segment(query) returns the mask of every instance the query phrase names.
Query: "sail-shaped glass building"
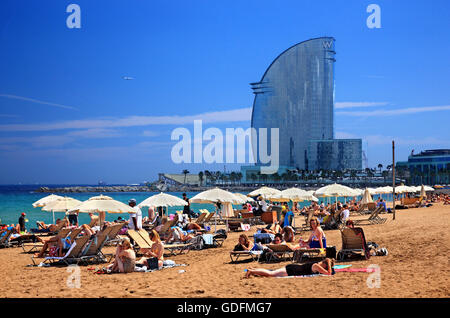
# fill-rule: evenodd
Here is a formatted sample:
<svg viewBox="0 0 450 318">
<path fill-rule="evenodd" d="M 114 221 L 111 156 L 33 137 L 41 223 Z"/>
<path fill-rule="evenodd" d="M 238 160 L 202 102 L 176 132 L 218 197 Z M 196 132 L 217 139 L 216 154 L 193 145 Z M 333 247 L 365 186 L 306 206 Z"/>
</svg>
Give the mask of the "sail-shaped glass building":
<svg viewBox="0 0 450 318">
<path fill-rule="evenodd" d="M 301 42 L 289 48 L 283 52 L 272 62 L 263 75 L 260 81 L 250 84 L 255 95 L 253 106 L 251 126 L 257 130 L 261 128 L 267 128 L 270 136 L 270 128 L 279 128 L 279 165 L 303 170 L 338 169 L 362 169 L 361 139 L 353 139 L 345 140 L 345 145 L 334 138 L 333 120 L 334 104 L 334 83 L 335 41 L 334 37 L 320 37 Z M 256 165 L 260 164 L 258 154 L 254 154 Z M 334 158 L 342 158 L 339 162 L 335 162 Z M 257 142 L 254 148 L 259 151 Z"/>
</svg>

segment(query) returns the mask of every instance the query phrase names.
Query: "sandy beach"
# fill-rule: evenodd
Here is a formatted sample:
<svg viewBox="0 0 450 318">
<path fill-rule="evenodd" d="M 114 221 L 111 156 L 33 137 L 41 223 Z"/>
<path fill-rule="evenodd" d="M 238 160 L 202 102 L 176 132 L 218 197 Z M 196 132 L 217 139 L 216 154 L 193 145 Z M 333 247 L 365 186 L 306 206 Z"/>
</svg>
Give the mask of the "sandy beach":
<svg viewBox="0 0 450 318">
<path fill-rule="evenodd" d="M 64 267 L 53 267 L 47 268 L 27 267 L 31 262 L 31 254 L 24 254 L 21 248 L 0 249 L 0 275 L 2 279 L 1 298 L 20 297 L 92 297 L 97 298 L 122 297 L 168 297 L 183 298 L 206 297 L 247 298 L 288 298 L 321 297 L 344 298 L 362 297 L 375 298 L 383 297 L 402 298 L 406 297 L 421 298 L 435 297 L 447 299 L 450 295 L 450 275 L 448 271 L 450 246 L 449 228 L 450 224 L 450 206 L 437 203 L 433 207 L 402 210 L 397 210 L 396 220 L 392 221 L 392 214 L 381 214 L 389 220 L 383 225 L 363 226 L 367 241 L 373 241 L 388 249 L 390 255 L 373 257 L 368 260 L 352 260 L 344 263 L 351 264 L 353 268 L 363 268 L 376 263 L 381 269 L 381 288 L 369 288 L 366 283 L 369 273 L 339 273 L 330 277 L 290 278 L 244 278 L 244 269 L 249 267 L 278 268 L 289 263 L 259 264 L 255 262 L 230 263 L 229 253 L 237 242 L 240 233 L 231 232 L 222 247 L 190 252 L 182 255 L 165 257 L 187 267 L 177 267 L 149 273 L 97 275 L 88 269 L 103 265 L 80 266 L 81 278 L 81 288 L 69 288 L 66 283 L 71 273 Z M 339 230 L 326 231 L 328 245 L 335 245 L 339 250 L 342 244 Z M 114 252 L 114 247 L 107 247 L 104 252 Z M 248 234 L 253 234 L 257 227 L 252 227 Z M 298 217 L 297 222 L 303 222 L 303 217 Z M 308 232 L 301 235 L 306 240 Z"/>
</svg>

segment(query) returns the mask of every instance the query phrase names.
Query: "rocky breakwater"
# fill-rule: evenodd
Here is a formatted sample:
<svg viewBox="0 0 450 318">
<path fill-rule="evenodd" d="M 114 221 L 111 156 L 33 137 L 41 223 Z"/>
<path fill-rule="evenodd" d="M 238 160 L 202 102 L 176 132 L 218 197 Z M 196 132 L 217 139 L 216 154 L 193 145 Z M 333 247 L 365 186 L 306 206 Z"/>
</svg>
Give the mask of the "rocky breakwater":
<svg viewBox="0 0 450 318">
<path fill-rule="evenodd" d="M 88 193 L 92 192 L 95 193 L 118 192 L 150 192 L 159 191 L 155 188 L 146 186 L 75 186 L 73 187 L 52 188 L 46 187 L 41 187 L 35 191 L 37 192 L 44 193 Z"/>
</svg>

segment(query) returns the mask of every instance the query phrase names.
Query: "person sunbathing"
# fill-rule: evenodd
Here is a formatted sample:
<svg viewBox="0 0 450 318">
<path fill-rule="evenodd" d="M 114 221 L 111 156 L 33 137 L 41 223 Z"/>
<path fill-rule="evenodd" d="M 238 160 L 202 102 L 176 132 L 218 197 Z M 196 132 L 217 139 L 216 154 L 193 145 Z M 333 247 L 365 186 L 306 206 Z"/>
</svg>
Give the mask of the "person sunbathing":
<svg viewBox="0 0 450 318">
<path fill-rule="evenodd" d="M 326 248 L 326 238 L 324 232 L 320 226 L 320 224 L 317 218 L 313 217 L 310 221 L 311 230 L 311 234 L 307 242 L 302 240 L 304 239 L 300 239 L 299 244 L 299 245 L 302 249 L 303 247 L 310 248 Z"/>
<path fill-rule="evenodd" d="M 164 246 L 161 240 L 159 235 L 156 230 L 152 230 L 149 235 L 153 243 L 150 249 L 140 249 L 144 253 L 144 257 L 143 257 L 135 263 L 142 266 L 142 265 L 146 266 L 152 270 L 153 264 L 158 264 L 158 268 L 162 268 L 164 259 L 163 254 L 164 256 Z"/>
<path fill-rule="evenodd" d="M 276 220 L 274 223 L 270 224 L 265 228 L 261 229 L 261 233 L 268 233 L 273 234 L 280 233 L 282 229 L 280 225 L 279 225 Z"/>
<path fill-rule="evenodd" d="M 110 272 L 117 273 L 129 273 L 134 271 L 135 267 L 136 260 L 136 256 L 134 251 L 131 245 L 131 243 L 128 237 L 125 237 L 118 245 L 116 249 L 115 258 L 114 263 L 107 266 L 106 270 Z"/>
<path fill-rule="evenodd" d="M 39 253 L 35 253 L 34 256 L 36 258 L 43 258 L 47 250 L 52 249 L 58 255 L 53 255 L 61 257 L 69 250 L 75 239 L 74 237 L 72 241 L 70 239 L 70 232 L 67 236 L 62 238 L 58 234 L 44 241 L 44 244 Z M 85 235 L 91 237 L 97 232 L 85 224 L 81 225 L 82 230 L 78 237 L 81 237 Z"/>
<path fill-rule="evenodd" d="M 238 244 L 234 247 L 234 251 L 248 251 L 252 250 L 253 246 L 254 246 L 253 242 L 251 242 L 246 234 L 241 234 L 239 237 L 239 239 Z"/>
<path fill-rule="evenodd" d="M 294 243 L 295 238 L 295 234 L 293 228 L 289 226 L 285 226 L 282 230 L 281 233 L 283 236 L 283 240 L 287 243 Z"/>
<path fill-rule="evenodd" d="M 184 242 L 188 241 L 196 236 L 196 233 L 188 233 L 180 228 L 176 226 L 169 229 L 169 235 L 165 241 L 165 243 L 181 242 L 185 243 Z"/>
<path fill-rule="evenodd" d="M 246 270 L 245 278 L 250 278 L 251 276 L 274 277 L 299 276 L 316 274 L 333 275 L 334 273 L 333 266 L 334 268 L 335 260 L 333 259 L 327 258 L 322 261 L 315 263 L 293 264 L 289 264 L 284 267 L 277 269 L 273 270 L 269 270 L 262 268 L 250 268 Z"/>
<path fill-rule="evenodd" d="M 56 231 L 58 227 L 59 227 L 61 222 L 65 222 L 65 225 L 63 226 L 68 226 L 69 224 L 68 219 L 64 218 L 63 220 L 59 219 L 56 220 L 55 224 L 45 224 L 44 222 L 40 221 L 36 221 L 39 231 L 40 230 L 48 232 L 52 232 Z"/>
</svg>

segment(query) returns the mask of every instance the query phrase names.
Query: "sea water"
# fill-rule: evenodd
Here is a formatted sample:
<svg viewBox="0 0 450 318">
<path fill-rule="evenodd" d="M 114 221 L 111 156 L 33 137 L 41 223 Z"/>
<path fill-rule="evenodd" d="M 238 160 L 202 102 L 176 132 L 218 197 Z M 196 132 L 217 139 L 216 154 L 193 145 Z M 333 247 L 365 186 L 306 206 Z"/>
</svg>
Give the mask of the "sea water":
<svg viewBox="0 0 450 318">
<path fill-rule="evenodd" d="M 51 187 L 65 187 L 70 185 L 0 185 L 0 224 L 17 224 L 21 213 L 25 211 L 28 222 L 26 224 L 27 229 L 36 228 L 36 221 L 42 221 L 47 224 L 53 223 L 53 217 L 52 212 L 41 211 L 41 208 L 33 208 L 31 204 L 51 193 L 46 193 L 34 192 L 42 186 Z M 129 199 L 134 198 L 138 204 L 147 198 L 159 192 L 116 192 L 98 193 L 90 192 L 88 193 L 54 193 L 61 196 L 68 196 L 84 202 L 91 197 L 102 194 L 127 204 Z M 200 209 L 205 209 L 211 212 L 215 211 L 215 205 L 211 204 L 199 204 L 191 203 L 191 208 L 194 212 L 198 213 Z M 114 221 L 120 216 L 127 221 L 129 218 L 128 214 L 106 213 L 106 221 Z M 86 213 L 79 213 L 79 224 L 90 223 L 90 216 Z M 335 203 L 337 198 L 319 198 L 319 203 Z M 184 209 L 182 207 L 168 207 L 168 213 L 173 215 L 176 211 Z M 64 217 L 65 212 L 55 212 L 55 219 Z M 299 207 L 309 206 L 311 202 L 306 201 L 299 203 Z M 166 192 L 181 198 L 182 198 L 182 192 Z M 144 217 L 148 216 L 148 207 L 141 208 Z M 199 192 L 186 192 L 188 199 L 194 196 Z M 338 198 L 339 201 L 343 203 L 353 198 Z M 234 205 L 234 209 L 240 209 L 240 205 Z M 382 197 L 386 200 L 389 196 L 383 195 Z M 374 200 L 378 198 L 378 195 L 374 195 Z"/>
</svg>

